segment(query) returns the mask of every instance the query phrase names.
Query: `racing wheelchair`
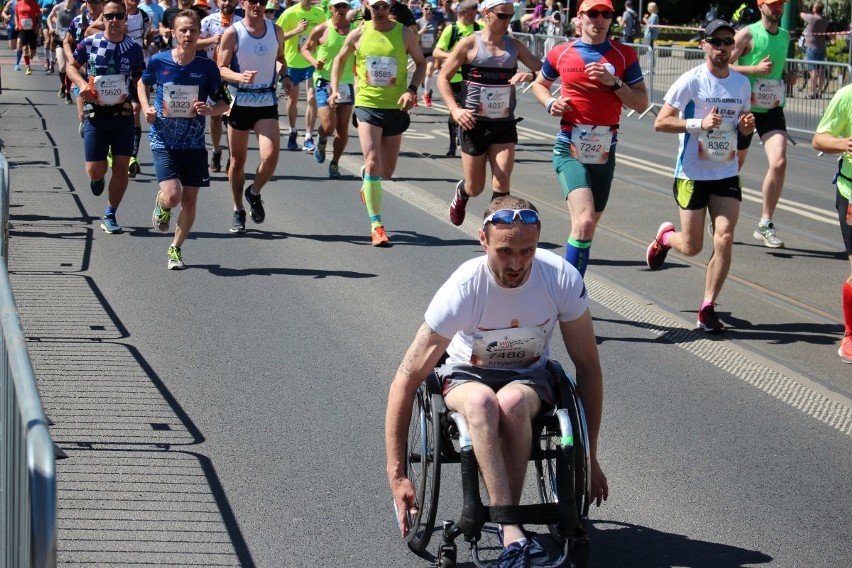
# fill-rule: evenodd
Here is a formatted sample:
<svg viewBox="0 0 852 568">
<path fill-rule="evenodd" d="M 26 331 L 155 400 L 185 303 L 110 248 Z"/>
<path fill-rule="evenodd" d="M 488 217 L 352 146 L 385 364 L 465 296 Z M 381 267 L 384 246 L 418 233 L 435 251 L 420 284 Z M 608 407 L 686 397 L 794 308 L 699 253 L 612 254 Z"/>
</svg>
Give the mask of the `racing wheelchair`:
<svg viewBox="0 0 852 568">
<path fill-rule="evenodd" d="M 435 564 L 440 568 L 455 568 L 457 553 L 456 540 L 461 534 L 470 545 L 474 564 L 480 568 L 487 566 L 481 555 L 485 523 L 545 525 L 557 551 L 547 551 L 547 559 L 534 564 L 551 568 L 585 568 L 588 562 L 589 548 L 587 524 L 590 501 L 590 458 L 585 413 L 574 382 L 555 361 L 548 361 L 557 403 L 555 408 L 544 411 L 533 420 L 533 441 L 530 459 L 534 464 L 534 482 L 537 487 L 538 503 L 513 506 L 485 506 L 480 495 L 480 478 L 467 423 L 461 414 L 447 410 L 438 376 L 433 371 L 416 392 L 408 434 L 406 456 L 407 475 L 414 485 L 418 508 L 415 514 L 408 514 L 407 544 L 414 553 L 424 554 L 434 531 L 441 480 L 441 469 L 444 464 L 460 463 L 463 501 L 461 513 L 457 521 L 443 521 L 442 540 Z"/>
</svg>

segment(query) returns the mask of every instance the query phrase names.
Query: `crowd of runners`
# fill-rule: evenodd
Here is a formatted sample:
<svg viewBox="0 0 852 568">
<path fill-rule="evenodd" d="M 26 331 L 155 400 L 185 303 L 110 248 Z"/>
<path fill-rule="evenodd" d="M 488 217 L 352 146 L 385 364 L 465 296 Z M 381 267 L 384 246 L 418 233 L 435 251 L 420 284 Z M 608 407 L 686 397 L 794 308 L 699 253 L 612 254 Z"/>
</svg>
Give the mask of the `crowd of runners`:
<svg viewBox="0 0 852 568">
<path fill-rule="evenodd" d="M 339 163 L 348 143 L 350 123 L 355 125 L 363 159 L 361 193 L 374 247 L 391 246 L 382 218 L 382 184 L 393 178 L 411 108 L 439 96 L 448 109 L 449 157 L 460 153 L 463 173 L 449 200 L 449 221 L 462 225 L 470 199 L 483 193 L 490 178 L 492 200 L 509 194 L 517 140 L 516 85 L 532 83 L 532 94 L 559 126 L 553 149 L 553 169 L 572 221 L 564 256 L 583 276 L 589 263 L 594 233 L 608 202 L 615 166 L 622 109 L 647 110 L 650 101 L 635 50 L 609 37 L 616 12 L 612 0 L 582 0 L 577 9 L 578 38 L 557 44 L 540 60 L 510 31 L 518 7 L 510 0 L 467 0 L 417 5 L 417 14 L 398 0 L 321 0 L 295 0 L 288 7 L 271 0 L 130 0 L 16 0 L 3 6 L 18 69 L 30 74 L 42 44 L 45 72 L 57 74 L 57 97 L 77 107 L 86 170 L 93 195 L 107 194 L 100 226 L 107 234 L 121 233 L 117 213 L 130 179 L 140 173 L 138 153 L 145 121 L 159 187 L 152 214 L 152 226 L 166 233 L 176 212 L 174 238 L 167 252 L 169 269 L 185 268 L 181 247 L 192 228 L 199 189 L 210 185 L 210 172 L 226 171 L 233 199 L 230 233 L 244 233 L 248 216 L 255 225 L 265 222 L 263 191 L 276 172 L 281 149 L 310 152 L 331 179 L 340 177 Z M 705 23 L 701 38 L 706 60 L 672 84 L 654 124 L 657 131 L 680 134 L 673 190 L 679 223 L 663 222 L 647 249 L 646 262 L 651 271 L 661 268 L 671 247 L 688 257 L 701 252 L 707 225 L 712 249 L 697 325 L 710 333 L 726 329 L 714 309 L 729 269 L 742 195 L 739 174 L 756 131 L 770 163 L 762 186 L 763 208 L 752 236 L 771 249 L 785 246 L 773 218 L 784 185 L 787 138 L 784 109 L 786 87 L 796 79 L 784 71 L 789 34 L 780 25 L 785 0 L 757 0 L 760 20 L 739 30 L 723 19 Z M 848 95 L 841 89 L 829 109 L 813 143 L 824 152 L 846 152 L 835 142 L 848 135 L 836 109 Z M 848 252 L 852 253 L 852 231 L 846 217 L 850 180 L 842 166 L 837 175 L 839 220 Z M 841 290 L 847 333 L 839 351 L 844 362 L 852 362 L 852 274 Z M 254 172 L 245 172 L 251 133 L 258 145 L 259 163 Z M 299 140 L 299 100 L 304 91 L 303 139 Z M 285 99 L 286 131 L 279 126 L 279 101 Z"/>
</svg>

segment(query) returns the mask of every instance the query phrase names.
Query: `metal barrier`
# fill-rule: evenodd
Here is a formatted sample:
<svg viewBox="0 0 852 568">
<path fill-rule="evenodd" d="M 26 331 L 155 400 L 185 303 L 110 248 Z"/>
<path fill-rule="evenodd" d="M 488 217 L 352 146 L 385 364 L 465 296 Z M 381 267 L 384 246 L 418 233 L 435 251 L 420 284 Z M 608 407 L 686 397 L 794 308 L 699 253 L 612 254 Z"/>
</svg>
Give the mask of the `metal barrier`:
<svg viewBox="0 0 852 568">
<path fill-rule="evenodd" d="M 6 265 L 9 178 L 7 160 L 0 153 L 0 197 L 3 209 L 3 238 L 4 262 L 0 269 L 0 568 L 52 568 L 56 566 L 56 540 L 57 506 L 54 446 L 47 425 L 16 307 Z"/>
</svg>

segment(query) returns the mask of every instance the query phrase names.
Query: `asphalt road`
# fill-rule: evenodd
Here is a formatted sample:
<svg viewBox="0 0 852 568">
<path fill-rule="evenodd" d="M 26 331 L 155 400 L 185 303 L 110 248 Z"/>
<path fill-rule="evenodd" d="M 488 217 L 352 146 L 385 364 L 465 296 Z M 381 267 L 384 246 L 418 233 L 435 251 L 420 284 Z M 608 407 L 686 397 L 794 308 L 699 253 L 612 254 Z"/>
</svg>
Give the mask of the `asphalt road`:
<svg viewBox="0 0 852 568">
<path fill-rule="evenodd" d="M 450 225 L 445 212 L 462 163 L 443 157 L 447 142 L 444 109 L 416 109 L 394 180 L 387 183 L 383 216 L 394 247 L 376 250 L 369 245 L 369 222 L 358 197 L 360 156 L 356 137 L 341 165 L 348 176 L 332 183 L 308 154 L 282 152 L 276 179 L 263 191 L 268 220 L 238 237 L 227 232 L 232 211 L 225 176 L 214 174 L 211 188 L 202 192 L 194 234 L 184 247 L 188 271 L 166 271 L 167 237 L 149 227 L 156 186 L 150 152 L 143 137 L 142 174 L 133 181 L 118 214 L 124 235 L 105 235 L 98 227 L 104 200 L 90 195 L 74 111 L 56 98 L 55 76 L 14 74 L 4 45 L 0 130 L 13 171 L 10 272 L 55 440 L 70 456 L 59 462 L 61 565 L 426 566 L 398 539 L 384 473 L 383 420 L 387 387 L 434 291 L 457 265 L 481 251 L 473 237 L 486 197 L 470 201 L 468 222 L 460 229 Z M 654 133 L 650 120 L 623 117 L 613 195 L 595 238 L 588 278 L 607 391 L 599 457 L 610 481 L 610 500 L 592 513 L 592 566 L 731 568 L 744 566 L 837 567 L 852 561 L 848 514 L 852 507 L 852 389 L 849 369 L 835 355 L 843 331 L 839 289 L 849 270 L 833 209 L 833 158 L 816 156 L 805 139 L 791 147 L 784 206 L 774 219 L 788 248 L 766 250 L 750 236 L 761 208 L 756 198 L 767 162 L 756 142 L 742 176 L 746 191 L 729 280 L 719 301 L 719 312 L 733 328 L 718 338 L 693 331 L 708 252 L 689 260 L 673 253 L 660 273 L 648 272 L 643 255 L 659 224 L 677 215 L 670 189 L 677 137 Z M 561 254 L 570 223 L 548 157 L 556 125 L 528 96 L 520 102 L 521 134 L 511 191 L 532 199 L 543 211 L 542 245 Z M 454 471 L 447 471 L 438 519 L 455 517 L 461 501 Z"/>
</svg>

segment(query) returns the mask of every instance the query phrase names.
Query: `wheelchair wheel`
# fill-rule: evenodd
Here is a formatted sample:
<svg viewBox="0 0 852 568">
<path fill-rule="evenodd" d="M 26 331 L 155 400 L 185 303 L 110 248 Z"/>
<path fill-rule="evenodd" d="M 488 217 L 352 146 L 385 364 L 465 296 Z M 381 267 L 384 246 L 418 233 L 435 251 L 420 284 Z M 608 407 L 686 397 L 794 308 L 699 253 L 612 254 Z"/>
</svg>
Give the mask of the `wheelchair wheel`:
<svg viewBox="0 0 852 568">
<path fill-rule="evenodd" d="M 534 461 L 539 496 L 541 503 L 558 503 L 559 495 L 557 479 L 557 444 L 558 438 L 545 429 L 540 438 L 542 456 Z M 552 537 L 561 542 L 562 538 L 556 525 L 547 525 Z"/>
<path fill-rule="evenodd" d="M 433 531 L 437 510 L 438 497 L 440 486 L 440 454 L 441 450 L 440 417 L 433 411 L 429 391 L 422 385 L 416 393 L 409 427 L 407 453 L 407 475 L 414 485 L 418 508 L 417 514 L 408 516 L 410 531 L 407 540 L 408 548 L 417 553 L 423 552 L 428 545 Z"/>
</svg>

